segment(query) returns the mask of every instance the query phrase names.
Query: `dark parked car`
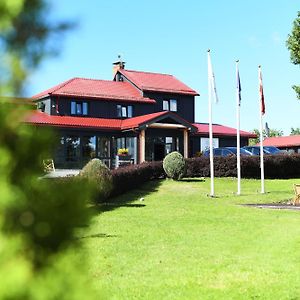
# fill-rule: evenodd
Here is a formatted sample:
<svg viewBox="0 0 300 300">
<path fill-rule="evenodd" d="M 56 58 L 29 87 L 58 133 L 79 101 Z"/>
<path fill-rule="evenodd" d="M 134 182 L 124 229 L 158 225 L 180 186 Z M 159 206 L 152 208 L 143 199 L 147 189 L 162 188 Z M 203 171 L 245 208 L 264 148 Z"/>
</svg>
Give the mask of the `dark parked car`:
<svg viewBox="0 0 300 300">
<path fill-rule="evenodd" d="M 214 148 L 213 151 L 214 156 L 222 156 L 224 157 L 232 155 L 236 155 L 237 153 L 237 148 L 235 147 L 221 147 L 219 148 Z M 248 151 L 242 148 L 240 148 L 240 154 L 243 155 L 252 155 L 251 152 Z M 204 157 L 205 156 L 209 156 L 210 154 L 210 150 L 207 150 L 203 152 Z"/>
<path fill-rule="evenodd" d="M 273 146 L 264 146 L 263 149 L 264 154 L 272 155 L 276 154 L 282 154 L 283 152 L 279 149 Z M 246 146 L 242 148 L 252 153 L 252 155 L 260 155 L 260 146 Z"/>
</svg>

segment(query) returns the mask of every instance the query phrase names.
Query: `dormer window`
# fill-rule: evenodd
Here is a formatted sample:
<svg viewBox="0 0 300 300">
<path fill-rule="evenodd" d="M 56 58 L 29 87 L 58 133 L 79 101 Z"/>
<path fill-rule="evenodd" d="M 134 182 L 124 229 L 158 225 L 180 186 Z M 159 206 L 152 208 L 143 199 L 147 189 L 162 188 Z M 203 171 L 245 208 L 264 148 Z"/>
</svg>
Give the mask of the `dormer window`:
<svg viewBox="0 0 300 300">
<path fill-rule="evenodd" d="M 133 106 L 131 105 L 117 105 L 117 117 L 122 118 L 129 118 L 133 116 Z"/>
<path fill-rule="evenodd" d="M 177 100 L 175 99 L 172 99 L 168 100 L 163 100 L 163 110 L 166 111 L 170 111 L 177 112 Z"/>
<path fill-rule="evenodd" d="M 86 116 L 88 115 L 88 104 L 87 102 L 77 101 L 71 101 L 71 115 Z"/>
</svg>

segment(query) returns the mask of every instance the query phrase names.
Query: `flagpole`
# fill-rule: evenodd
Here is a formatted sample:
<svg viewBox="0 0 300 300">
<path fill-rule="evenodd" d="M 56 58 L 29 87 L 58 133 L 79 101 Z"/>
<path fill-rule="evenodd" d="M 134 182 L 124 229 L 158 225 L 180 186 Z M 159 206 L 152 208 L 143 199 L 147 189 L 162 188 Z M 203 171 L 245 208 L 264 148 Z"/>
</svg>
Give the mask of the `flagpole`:
<svg viewBox="0 0 300 300">
<path fill-rule="evenodd" d="M 210 177 L 211 181 L 210 186 L 210 196 L 214 198 L 214 170 L 213 151 L 213 139 L 212 120 L 212 96 L 211 94 L 212 92 L 211 79 L 210 77 L 211 69 L 210 50 L 210 49 L 206 52 L 208 52 L 208 102 L 209 122 L 209 136 L 210 156 Z"/>
<path fill-rule="evenodd" d="M 239 60 L 237 60 L 236 63 L 236 67 L 237 87 L 236 95 L 237 105 L 237 195 L 240 195 L 241 193 L 241 172 L 240 153 L 240 91 L 240 82 L 238 64 L 239 66 Z"/>
<path fill-rule="evenodd" d="M 258 68 L 259 74 L 259 84 L 260 98 L 259 102 L 260 122 L 260 158 L 261 178 L 261 193 L 263 194 L 265 193 L 264 178 L 264 161 L 263 142 L 263 116 L 264 112 L 262 106 L 263 105 L 262 101 L 264 101 L 263 98 L 263 91 L 262 80 L 261 67 L 260 64 Z"/>
</svg>

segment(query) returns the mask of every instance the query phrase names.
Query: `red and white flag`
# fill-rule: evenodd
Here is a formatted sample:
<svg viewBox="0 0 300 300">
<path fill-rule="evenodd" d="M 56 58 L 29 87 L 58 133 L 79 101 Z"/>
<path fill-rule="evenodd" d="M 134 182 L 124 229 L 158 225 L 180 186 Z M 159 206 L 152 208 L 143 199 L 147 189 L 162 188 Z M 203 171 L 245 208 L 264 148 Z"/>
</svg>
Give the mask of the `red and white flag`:
<svg viewBox="0 0 300 300">
<path fill-rule="evenodd" d="M 261 110 L 261 114 L 264 115 L 265 113 L 265 106 L 264 97 L 263 86 L 262 77 L 261 66 L 259 66 L 259 88 L 260 100 Z"/>
</svg>

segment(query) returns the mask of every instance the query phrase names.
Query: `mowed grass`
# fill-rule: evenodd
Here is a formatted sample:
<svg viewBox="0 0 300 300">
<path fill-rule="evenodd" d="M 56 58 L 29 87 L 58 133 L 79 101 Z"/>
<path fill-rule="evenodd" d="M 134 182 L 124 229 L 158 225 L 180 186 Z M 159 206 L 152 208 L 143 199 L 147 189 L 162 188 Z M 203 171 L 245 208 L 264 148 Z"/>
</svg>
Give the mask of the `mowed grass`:
<svg viewBox="0 0 300 300">
<path fill-rule="evenodd" d="M 102 299 L 300 299 L 300 211 L 261 209 L 239 205 L 245 203 L 267 203 L 287 200 L 293 197 L 292 185 L 298 180 L 266 180 L 266 194 L 260 195 L 260 180 L 242 180 L 242 196 L 236 196 L 236 179 L 215 179 L 216 198 L 207 197 L 211 185 L 208 179 L 204 182 L 196 179 L 179 182 L 165 180 L 148 183 L 138 190 L 133 191 L 118 198 L 120 205 L 106 206 L 106 210 L 97 212 L 90 227 L 81 230 L 78 234 L 83 242 L 85 255 L 89 259 L 91 284 L 95 287 Z M 144 201 L 139 201 L 140 197 L 144 197 Z"/>
</svg>

